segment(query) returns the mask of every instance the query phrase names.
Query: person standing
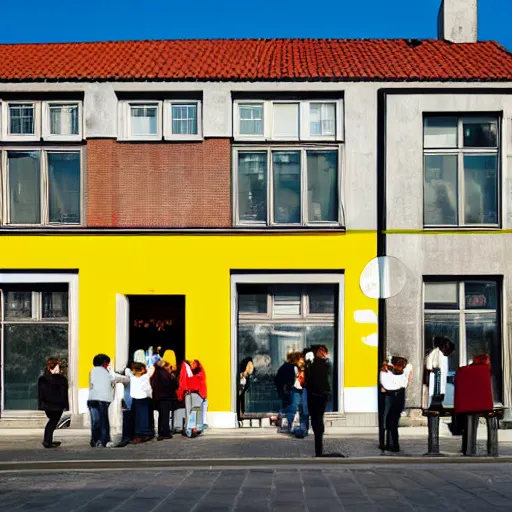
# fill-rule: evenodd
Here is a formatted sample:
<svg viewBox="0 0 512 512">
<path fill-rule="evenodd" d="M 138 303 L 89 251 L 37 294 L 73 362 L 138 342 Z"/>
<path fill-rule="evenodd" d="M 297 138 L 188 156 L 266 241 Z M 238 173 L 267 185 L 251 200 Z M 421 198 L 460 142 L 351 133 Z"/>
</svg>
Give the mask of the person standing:
<svg viewBox="0 0 512 512">
<path fill-rule="evenodd" d="M 379 433 L 379 446 L 382 451 L 400 452 L 398 430 L 400 417 L 405 405 L 405 391 L 412 378 L 412 367 L 404 357 L 393 357 L 390 365 L 386 361 L 381 368 L 380 377 L 381 393 L 384 393 L 383 416 L 379 424 L 383 426 Z"/>
<path fill-rule="evenodd" d="M 239 426 L 242 426 L 243 417 L 245 413 L 246 403 L 246 396 L 250 386 L 250 378 L 254 371 L 254 364 L 252 358 L 248 357 L 243 359 L 240 365 L 239 380 L 237 400 L 237 414 Z"/>
<path fill-rule="evenodd" d="M 173 370 L 172 362 L 166 359 L 167 350 L 162 359 L 155 364 L 153 373 L 150 378 L 150 382 L 152 390 L 152 396 L 154 405 L 154 409 L 158 411 L 158 435 L 157 440 L 160 441 L 173 438 L 170 427 L 170 416 L 171 410 L 176 409 L 178 381 Z"/>
<path fill-rule="evenodd" d="M 130 369 L 126 369 L 126 374 L 130 380 L 130 392 L 132 400 L 132 413 L 134 424 L 134 435 L 133 444 L 137 444 L 149 441 L 154 438 L 154 425 L 153 414 L 152 391 L 150 382 L 150 378 L 155 370 L 155 366 L 150 369 L 151 374 L 147 372 L 146 364 L 135 362 Z"/>
<path fill-rule="evenodd" d="M 113 385 L 119 382 L 128 382 L 127 378 L 113 372 L 110 367 L 110 357 L 104 354 L 97 354 L 93 360 L 93 368 L 90 373 L 89 380 L 89 393 L 87 405 L 89 409 L 91 421 L 91 439 L 90 443 L 91 447 L 113 447 L 110 436 L 110 427 L 108 410 L 113 398 Z"/>
<path fill-rule="evenodd" d="M 276 375 L 274 381 L 278 395 L 281 401 L 281 423 L 279 431 L 281 432 L 285 432 L 282 426 L 283 417 L 285 417 L 287 421 L 287 433 L 291 433 L 297 405 L 293 400 L 293 391 L 296 378 L 296 365 L 297 357 L 296 353 L 289 353 L 286 360 L 278 370 Z"/>
<path fill-rule="evenodd" d="M 327 405 L 331 396 L 331 389 L 330 378 L 332 369 L 328 357 L 328 348 L 324 345 L 319 345 L 316 350 L 314 360 L 306 366 L 305 384 L 307 391 L 308 406 L 315 442 L 315 457 L 323 457 L 323 452 L 324 416 Z M 343 457 L 340 453 L 338 456 Z"/>
<path fill-rule="evenodd" d="M 306 401 L 307 399 L 307 393 L 304 388 L 305 382 L 305 360 L 303 354 L 299 352 L 296 357 L 295 372 L 296 377 L 292 394 L 293 412 L 294 410 L 296 416 L 298 412 L 299 419 L 298 424 L 293 430 L 293 433 L 297 438 L 302 439 L 308 435 L 309 425 L 309 414 Z"/>
<path fill-rule="evenodd" d="M 48 419 L 44 432 L 43 446 L 46 448 L 57 448 L 62 443 L 53 441 L 53 434 L 64 411 L 69 409 L 68 386 L 68 382 L 65 376 L 60 373 L 60 362 L 54 358 L 49 358 L 46 362 L 46 366 L 43 374 L 38 379 L 38 409 L 44 411 Z"/>
</svg>

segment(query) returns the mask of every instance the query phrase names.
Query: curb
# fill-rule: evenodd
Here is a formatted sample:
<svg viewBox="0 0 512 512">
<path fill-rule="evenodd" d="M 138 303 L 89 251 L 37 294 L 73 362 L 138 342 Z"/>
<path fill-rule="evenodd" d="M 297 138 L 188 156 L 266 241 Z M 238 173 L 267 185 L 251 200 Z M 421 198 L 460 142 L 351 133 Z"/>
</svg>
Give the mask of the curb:
<svg viewBox="0 0 512 512">
<path fill-rule="evenodd" d="M 444 457 L 407 457 L 393 456 L 341 458 L 337 457 L 323 458 L 268 458 L 248 459 L 244 458 L 232 459 L 162 459 L 158 460 L 152 459 L 83 460 L 63 461 L 36 461 L 4 462 L 0 463 L 0 473 L 43 472 L 115 470 L 132 471 L 138 471 L 147 469 L 160 470 L 207 469 L 215 469 L 242 468 L 246 469 L 259 468 L 272 468 L 313 466 L 320 467 L 340 465 L 401 465 L 460 464 L 512 463 L 512 457 L 474 457 L 452 456 L 448 455 Z"/>
</svg>

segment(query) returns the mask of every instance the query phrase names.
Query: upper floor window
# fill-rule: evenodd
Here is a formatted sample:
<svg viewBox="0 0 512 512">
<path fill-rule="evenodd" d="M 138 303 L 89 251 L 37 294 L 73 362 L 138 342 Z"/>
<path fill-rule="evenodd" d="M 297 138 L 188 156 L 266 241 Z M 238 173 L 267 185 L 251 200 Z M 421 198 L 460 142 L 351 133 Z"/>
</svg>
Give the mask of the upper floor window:
<svg viewBox="0 0 512 512">
<path fill-rule="evenodd" d="M 300 148 L 291 146 L 286 148 L 278 149 L 264 148 L 260 149 L 236 148 L 234 157 L 236 170 L 235 175 L 236 191 L 235 202 L 236 224 L 269 225 L 337 225 L 341 224 L 339 202 L 339 148 Z"/>
<path fill-rule="evenodd" d="M 69 102 L 37 101 L 7 101 L 2 104 L 2 139 L 9 141 L 37 141 L 41 139 L 61 141 L 78 140 L 82 138 L 81 103 L 77 101 Z"/>
<path fill-rule="evenodd" d="M 172 120 L 171 129 L 172 135 L 198 135 L 198 129 L 197 106 L 196 102 L 191 104 L 172 104 Z"/>
<path fill-rule="evenodd" d="M 201 106 L 199 101 L 180 101 L 176 100 L 156 101 L 119 101 L 119 138 L 125 140 L 160 140 L 164 138 L 170 140 L 196 140 L 201 139 Z"/>
<path fill-rule="evenodd" d="M 281 141 L 314 140 L 343 140 L 342 105 L 342 100 L 287 101 L 281 100 L 236 100 L 234 104 L 234 138 L 240 140 L 277 140 Z"/>
<path fill-rule="evenodd" d="M 8 106 L 8 135 L 18 135 L 22 136 L 29 135 L 36 135 L 35 128 L 35 105 L 30 103 L 10 103 Z"/>
<path fill-rule="evenodd" d="M 49 147 L 41 149 L 14 148 L 3 152 L 1 160 L 2 164 L 2 224 L 27 226 L 42 225 L 76 225 L 81 223 L 82 188 L 81 181 L 81 149 L 70 148 L 65 150 Z"/>
<path fill-rule="evenodd" d="M 80 135 L 80 113 L 78 103 L 59 103 L 49 102 L 46 106 L 48 114 L 46 117 L 48 125 L 47 128 L 48 132 L 48 136 L 53 138 L 57 137 L 61 138 L 68 137 L 76 137 Z"/>
<path fill-rule="evenodd" d="M 499 121 L 497 117 L 476 117 L 464 116 L 458 117 L 424 116 L 424 227 L 443 227 L 490 226 L 495 227 L 499 225 L 500 202 L 499 153 L 500 144 L 499 135 Z"/>
</svg>

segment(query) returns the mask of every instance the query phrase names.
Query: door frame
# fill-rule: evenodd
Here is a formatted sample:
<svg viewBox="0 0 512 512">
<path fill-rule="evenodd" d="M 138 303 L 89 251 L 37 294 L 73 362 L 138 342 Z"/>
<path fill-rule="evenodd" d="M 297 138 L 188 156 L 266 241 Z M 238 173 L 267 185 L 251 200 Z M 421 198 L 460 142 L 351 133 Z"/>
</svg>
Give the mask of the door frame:
<svg viewBox="0 0 512 512">
<path fill-rule="evenodd" d="M 79 339 L 78 335 L 79 321 L 79 286 L 78 271 L 67 272 L 57 271 L 55 273 L 25 270 L 6 271 L 4 270 L 0 272 L 0 290 L 3 285 L 14 284 L 59 284 L 63 283 L 68 285 L 69 314 L 68 349 L 68 378 L 70 394 L 70 413 L 74 414 L 78 413 L 78 357 Z M 1 394 L 0 409 L 5 418 L 6 413 L 4 407 L 4 397 L 5 393 L 4 376 L 4 341 L 2 335 L 1 344 L 1 358 L 0 367 L 1 377 L 0 390 Z M 29 411 L 34 414 L 38 411 Z M 7 411 L 7 415 L 11 414 Z"/>
<path fill-rule="evenodd" d="M 238 369 L 237 354 L 238 298 L 237 285 L 242 284 L 338 284 L 337 334 L 337 381 L 338 385 L 337 396 L 338 410 L 335 412 L 344 413 L 344 407 L 344 280 L 344 274 L 341 270 L 337 273 L 331 271 L 311 271 L 291 273 L 282 270 L 273 272 L 261 273 L 252 273 L 248 272 L 238 273 L 231 273 L 231 377 L 230 381 L 231 391 L 231 412 L 236 414 Z"/>
<path fill-rule="evenodd" d="M 129 317 L 130 311 L 129 298 L 127 294 L 116 293 L 116 338 L 115 357 L 113 363 L 114 371 L 121 371 L 128 361 L 129 355 Z"/>
</svg>

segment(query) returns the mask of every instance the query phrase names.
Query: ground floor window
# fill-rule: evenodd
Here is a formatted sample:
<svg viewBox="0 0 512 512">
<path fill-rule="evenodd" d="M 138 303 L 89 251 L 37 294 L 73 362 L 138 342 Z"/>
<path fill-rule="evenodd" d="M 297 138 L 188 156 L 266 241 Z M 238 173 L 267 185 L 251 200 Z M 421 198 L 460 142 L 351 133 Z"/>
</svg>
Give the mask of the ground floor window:
<svg viewBox="0 0 512 512">
<path fill-rule="evenodd" d="M 433 348 L 432 341 L 434 336 L 439 335 L 448 336 L 455 344 L 456 350 L 449 360 L 449 370 L 447 390 L 445 401 L 445 405 L 453 405 L 454 376 L 457 368 L 471 363 L 474 356 L 482 354 L 489 354 L 491 361 L 493 391 L 495 403 L 503 403 L 502 344 L 500 328 L 500 314 L 499 283 L 494 280 L 464 280 L 462 281 L 425 282 L 424 299 L 424 341 L 425 353 Z"/>
<path fill-rule="evenodd" d="M 48 357 L 57 357 L 62 363 L 63 372 L 67 374 L 69 347 L 69 300 L 67 284 L 11 284 L 0 285 L 2 302 L 0 319 L 2 352 L 4 410 L 37 410 L 37 380 Z"/>
<path fill-rule="evenodd" d="M 285 285 L 267 284 L 241 284 L 237 286 L 238 302 L 238 328 L 237 345 L 238 363 L 241 373 L 248 360 L 253 362 L 254 372 L 250 377 L 245 396 L 245 413 L 262 413 L 279 412 L 280 402 L 274 383 L 275 374 L 290 352 L 301 351 L 308 346 L 323 344 L 327 346 L 333 362 L 332 388 L 334 397 L 329 407 L 331 411 L 336 409 L 337 383 L 337 339 L 338 325 L 337 310 L 338 284 L 289 284 Z"/>
</svg>

